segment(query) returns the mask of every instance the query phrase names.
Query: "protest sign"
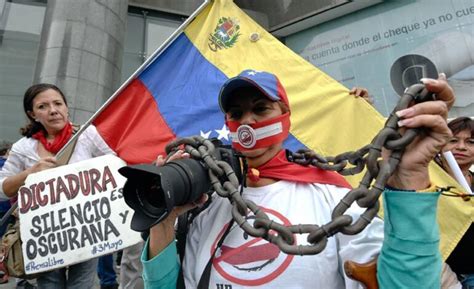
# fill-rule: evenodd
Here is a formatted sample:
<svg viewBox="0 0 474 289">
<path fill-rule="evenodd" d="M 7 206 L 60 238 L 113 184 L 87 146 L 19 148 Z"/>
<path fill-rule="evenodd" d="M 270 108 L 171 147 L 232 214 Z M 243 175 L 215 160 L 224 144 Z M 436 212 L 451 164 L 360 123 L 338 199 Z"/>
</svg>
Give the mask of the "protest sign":
<svg viewBox="0 0 474 289">
<path fill-rule="evenodd" d="M 141 240 L 140 233 L 130 230 L 130 222 L 132 215 L 131 209 L 126 205 L 122 195 L 122 189 L 126 179 L 118 173 L 118 169 L 126 165 L 124 161 L 114 155 L 107 155 L 29 175 L 18 194 L 19 204 L 20 228 L 25 269 L 26 274 L 37 273 L 63 267 L 113 252 L 137 243 Z"/>
</svg>

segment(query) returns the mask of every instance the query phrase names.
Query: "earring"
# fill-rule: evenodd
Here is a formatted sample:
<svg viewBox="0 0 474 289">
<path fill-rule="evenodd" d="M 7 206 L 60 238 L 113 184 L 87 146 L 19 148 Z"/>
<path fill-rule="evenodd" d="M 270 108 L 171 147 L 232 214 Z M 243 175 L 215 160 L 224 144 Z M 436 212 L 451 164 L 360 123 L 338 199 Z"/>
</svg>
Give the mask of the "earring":
<svg viewBox="0 0 474 289">
<path fill-rule="evenodd" d="M 39 122 L 39 120 L 37 119 L 33 120 L 36 122 Z"/>
</svg>

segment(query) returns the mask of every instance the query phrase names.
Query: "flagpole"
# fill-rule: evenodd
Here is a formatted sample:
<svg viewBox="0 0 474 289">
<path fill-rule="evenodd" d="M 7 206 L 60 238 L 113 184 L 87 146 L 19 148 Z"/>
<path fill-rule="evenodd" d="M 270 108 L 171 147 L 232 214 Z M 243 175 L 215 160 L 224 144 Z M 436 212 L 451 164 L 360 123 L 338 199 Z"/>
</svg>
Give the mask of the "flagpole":
<svg viewBox="0 0 474 289">
<path fill-rule="evenodd" d="M 151 56 L 147 58 L 145 62 L 111 95 L 106 101 L 91 117 L 88 121 L 83 124 L 80 128 L 71 138 L 61 149 L 56 156 L 57 159 L 61 159 L 62 156 L 69 146 L 75 143 L 75 141 L 87 128 L 95 119 L 127 86 L 142 72 L 158 57 L 162 54 L 162 53 L 185 29 L 197 16 L 209 4 L 214 0 L 205 0 L 171 35 L 170 35 L 160 47 L 155 50 Z M 58 163 L 62 166 L 64 164 Z"/>
</svg>

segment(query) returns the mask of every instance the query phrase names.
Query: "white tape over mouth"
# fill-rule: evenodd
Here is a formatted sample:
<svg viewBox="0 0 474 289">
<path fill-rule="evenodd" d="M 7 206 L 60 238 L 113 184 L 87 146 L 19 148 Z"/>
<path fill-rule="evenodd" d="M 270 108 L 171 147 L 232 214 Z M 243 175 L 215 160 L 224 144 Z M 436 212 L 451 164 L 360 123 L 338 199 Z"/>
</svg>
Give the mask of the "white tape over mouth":
<svg viewBox="0 0 474 289">
<path fill-rule="evenodd" d="M 242 147 L 246 148 L 250 148 L 254 147 L 257 141 L 265 138 L 273 136 L 279 134 L 283 131 L 283 125 L 281 121 L 276 123 L 272 124 L 259 128 L 254 129 L 249 125 L 243 125 L 239 126 L 236 132 L 231 132 L 230 135 L 232 142 L 239 143 Z"/>
</svg>

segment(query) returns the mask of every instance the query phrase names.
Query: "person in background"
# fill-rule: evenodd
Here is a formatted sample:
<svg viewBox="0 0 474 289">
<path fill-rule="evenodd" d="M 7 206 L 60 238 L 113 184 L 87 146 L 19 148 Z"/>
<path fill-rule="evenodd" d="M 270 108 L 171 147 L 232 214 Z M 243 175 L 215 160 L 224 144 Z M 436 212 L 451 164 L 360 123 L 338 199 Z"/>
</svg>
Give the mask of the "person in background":
<svg viewBox="0 0 474 289">
<path fill-rule="evenodd" d="M 448 125 L 453 135 L 445 146 L 441 151 L 451 151 L 465 178 L 473 191 L 474 187 L 473 173 L 470 169 L 474 163 L 474 120 L 468 117 L 459 117 L 449 122 Z M 446 261 L 457 275 L 463 286 L 463 289 L 474 289 L 474 224 L 471 224 L 466 232 Z M 452 171 L 442 157 L 439 157 L 440 164 L 450 175 L 454 177 Z"/>
<path fill-rule="evenodd" d="M 0 169 L 2 168 L 8 156 L 9 150 L 11 149 L 12 143 L 7 141 L 3 141 L 1 142 L 0 143 Z"/>
<path fill-rule="evenodd" d="M 0 170 L 1 170 L 7 158 L 12 145 L 12 143 L 10 142 L 4 141 L 0 143 Z M 4 216 L 4 215 L 11 207 L 11 205 L 10 200 L 2 200 L 4 201 L 0 201 L 0 218 Z M 2 237 L 6 230 L 7 226 L 9 222 L 5 222 L 0 228 L 0 237 L 1 235 Z"/>
<path fill-rule="evenodd" d="M 42 83 L 33 85 L 26 90 L 23 100 L 23 108 L 28 121 L 27 125 L 21 131 L 23 138 L 13 144 L 12 148 L 3 168 L 0 172 L 0 198 L 12 198 L 16 196 L 18 190 L 24 183 L 28 175 L 57 166 L 56 155 L 72 136 L 74 127 L 69 119 L 69 113 L 66 99 L 62 91 L 54 85 Z M 66 268 L 55 269 L 41 274 L 37 279 L 38 289 L 88 289 L 92 288 L 97 265 L 97 257 L 84 262 L 72 265 Z M 94 126 L 90 125 L 79 137 L 68 163 L 72 163 L 107 154 L 114 154 L 98 133 Z"/>
<path fill-rule="evenodd" d="M 380 288 L 439 288 L 441 265 L 435 207 L 439 195 L 430 181 L 427 167 L 435 152 L 443 147 L 450 135 L 446 122 L 447 111 L 454 101 L 454 93 L 441 74 L 438 80 L 428 79 L 423 80 L 429 90 L 438 94 L 440 100 L 418 104 L 398 112 L 399 126 L 408 128 L 423 127 L 427 130 L 426 134 L 418 136 L 419 140 L 408 146 L 398 167 L 386 184 L 391 187 L 385 192 L 386 218 L 385 235 L 382 220 L 375 218 L 362 233 L 353 236 L 338 234 L 328 240 L 327 248 L 316 256 L 287 256 L 272 244 L 246 235 L 239 226 L 231 222 L 231 205 L 228 200 L 215 196 L 209 207 L 196 217 L 189 231 L 183 265 L 179 264 L 176 252 L 174 224 L 178 215 L 196 206 L 192 204 L 174 208 L 168 217 L 151 228 L 149 237 L 142 255 L 146 288 L 176 288 L 179 272 L 182 267 L 186 287 L 195 288 L 204 283 L 206 288 L 242 288 L 250 284 L 262 288 L 360 288 L 359 284 L 341 274 L 344 260 L 367 261 L 380 252 L 378 259 L 378 279 Z M 288 161 L 281 142 L 288 136 L 290 108 L 284 88 L 274 74 L 260 71 L 247 70 L 225 82 L 219 94 L 219 103 L 231 133 L 233 147 L 244 155 L 251 173 L 247 176 L 247 187 L 243 188 L 242 198 L 256 202 L 258 207 L 269 212 L 280 222 L 287 222 L 291 224 L 327 224 L 331 219 L 331 212 L 349 189 L 347 183 L 337 174 L 310 167 L 304 167 Z M 249 127 L 261 129 L 277 125 L 280 129 L 251 143 L 237 137 L 237 130 Z M 346 212 L 356 220 L 363 210 L 355 204 Z M 186 153 L 178 150 L 169 160 L 188 157 Z M 298 236 L 297 244 L 307 245 L 306 239 Z M 164 165 L 164 157 L 158 156 L 157 165 Z M 419 210 L 423 210 L 427 213 L 420 219 Z M 204 194 L 199 203 L 205 202 L 208 195 Z M 386 240 L 381 250 L 383 236 Z M 285 264 L 281 269 L 277 264 Z"/>
<path fill-rule="evenodd" d="M 121 266 L 121 261 L 123 253 L 123 250 L 118 250 L 120 251 L 117 251 L 116 255 L 116 259 L 115 261 L 116 265 L 116 269 L 119 270 L 120 270 Z"/>
<path fill-rule="evenodd" d="M 118 289 L 117 276 L 114 268 L 113 255 L 114 254 L 107 254 L 109 255 L 100 256 L 98 262 L 97 269 L 97 273 L 99 278 L 100 284 L 101 289 Z"/>
<path fill-rule="evenodd" d="M 1 170 L 8 156 L 8 154 L 12 144 L 11 142 L 3 141 L 1 142 L 0 143 L 0 170 Z M 4 216 L 7 211 L 11 208 L 11 204 L 9 200 L 3 200 L 5 201 L 0 201 L 0 220 Z M 0 284 L 8 283 L 8 275 L 1 271 L 0 276 Z M 4 237 L 3 236 L 9 223 L 10 223 L 10 220 L 9 221 L 5 221 L 5 223 L 0 226 L 0 236 Z M 8 218 L 12 219 L 12 217 Z"/>
<path fill-rule="evenodd" d="M 366 88 L 360 87 L 353 87 L 349 92 L 349 94 L 355 96 L 356 98 L 360 98 L 359 97 L 366 101 L 368 103 L 372 105 L 374 105 L 373 99 L 369 94 L 368 90 Z"/>
<path fill-rule="evenodd" d="M 120 281 L 121 289 L 130 289 L 141 288 L 143 285 L 142 273 L 143 271 L 142 264 L 140 260 L 141 253 L 143 249 L 144 242 L 139 242 L 139 243 L 123 249 L 121 258 L 120 267 Z"/>
</svg>

